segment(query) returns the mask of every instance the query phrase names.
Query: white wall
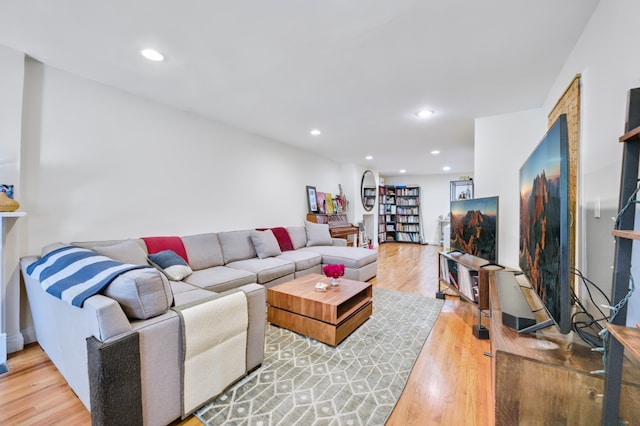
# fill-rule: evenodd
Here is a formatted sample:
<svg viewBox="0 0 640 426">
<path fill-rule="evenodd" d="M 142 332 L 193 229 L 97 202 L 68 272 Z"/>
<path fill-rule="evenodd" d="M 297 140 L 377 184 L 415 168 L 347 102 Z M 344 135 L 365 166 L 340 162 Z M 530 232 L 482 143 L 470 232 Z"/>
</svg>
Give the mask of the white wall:
<svg viewBox="0 0 640 426">
<path fill-rule="evenodd" d="M 314 185 L 320 191 L 337 192 L 342 176 L 339 164 L 261 137 L 256 136 L 83 79 L 30 60 L 27 64 L 28 88 L 25 99 L 25 123 L 23 171 L 25 176 L 23 204 L 29 215 L 27 221 L 28 234 L 26 252 L 37 254 L 43 245 L 56 241 L 70 241 L 135 237 L 150 235 L 185 235 L 201 232 L 302 224 L 307 211 L 305 185 Z"/>
<path fill-rule="evenodd" d="M 450 182 L 454 180 L 459 180 L 460 175 L 473 176 L 472 172 L 458 174 L 418 175 L 386 176 L 384 177 L 386 185 L 416 185 L 420 186 L 421 204 L 421 217 L 423 233 L 423 239 L 427 244 L 440 245 L 440 226 L 438 220 L 439 216 L 446 217 L 450 210 Z"/>
<path fill-rule="evenodd" d="M 499 197 L 498 219 L 499 223 L 498 240 L 498 263 L 518 269 L 519 256 L 519 169 L 546 133 L 546 117 L 539 108 L 520 112 L 496 116 L 475 119 L 474 174 L 474 190 L 476 198 L 495 196 Z"/>
<path fill-rule="evenodd" d="M 535 141 L 540 139 L 546 129 L 546 116 L 576 74 L 581 74 L 581 115 L 579 181 L 578 185 L 580 222 L 578 264 L 583 273 L 607 292 L 610 290 L 614 252 L 614 241 L 611 235 L 613 224 L 611 217 L 617 215 L 622 148 L 617 139 L 624 133 L 628 89 L 640 87 L 640 58 L 637 54 L 636 19 L 640 14 L 640 2 L 633 0 L 608 0 L 599 4 L 583 33 L 549 91 L 540 112 L 544 117 L 537 132 L 535 111 L 505 115 L 476 121 L 476 153 L 490 146 L 503 162 L 511 162 L 519 167 L 531 150 L 528 142 L 524 145 L 518 140 L 505 136 L 498 126 L 490 130 L 491 120 L 497 120 L 495 124 L 516 128 L 522 119 L 532 132 L 527 139 Z M 514 170 L 500 179 L 494 174 L 495 163 L 475 157 L 476 190 L 484 191 L 485 185 L 511 184 L 510 180 L 518 181 Z M 509 211 L 518 209 L 517 202 L 501 196 L 500 217 L 502 235 L 505 224 L 504 217 Z M 640 289 L 630 304 L 628 319 L 630 324 L 640 321 Z M 504 244 L 501 237 L 501 262 L 516 252 Z M 600 202 L 601 218 L 595 218 L 595 205 Z M 513 152 L 514 140 L 524 152 Z M 492 138 L 502 143 L 491 143 Z M 513 192 L 505 187 L 502 191 Z"/>
</svg>

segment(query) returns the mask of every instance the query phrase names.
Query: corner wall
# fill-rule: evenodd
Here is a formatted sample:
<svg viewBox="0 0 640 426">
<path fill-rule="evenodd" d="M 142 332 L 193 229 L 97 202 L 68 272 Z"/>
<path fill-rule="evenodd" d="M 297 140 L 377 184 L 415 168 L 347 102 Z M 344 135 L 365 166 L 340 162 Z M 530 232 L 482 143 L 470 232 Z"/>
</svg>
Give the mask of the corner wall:
<svg viewBox="0 0 640 426">
<path fill-rule="evenodd" d="M 500 264 L 513 268 L 518 268 L 519 262 L 519 169 L 546 133 L 546 123 L 544 114 L 539 108 L 515 113 L 475 119 L 475 136 L 474 153 L 475 183 L 474 190 L 476 198 L 494 196 L 499 196 L 498 222 L 499 222 L 498 260 Z"/>
</svg>

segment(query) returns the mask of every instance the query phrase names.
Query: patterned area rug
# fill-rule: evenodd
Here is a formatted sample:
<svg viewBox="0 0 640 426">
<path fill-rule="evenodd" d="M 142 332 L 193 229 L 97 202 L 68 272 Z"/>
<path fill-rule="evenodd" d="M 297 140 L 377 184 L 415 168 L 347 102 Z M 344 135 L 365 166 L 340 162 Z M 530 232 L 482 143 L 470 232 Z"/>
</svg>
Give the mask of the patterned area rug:
<svg viewBox="0 0 640 426">
<path fill-rule="evenodd" d="M 429 297 L 382 289 L 373 287 L 373 316 L 335 348 L 278 327 L 267 325 L 265 360 L 262 366 L 237 383 L 214 401 L 198 410 L 195 414 L 206 425 L 254 425 L 258 426 L 277 425 L 383 425 L 396 404 L 418 355 L 443 305 L 443 301 Z"/>
</svg>

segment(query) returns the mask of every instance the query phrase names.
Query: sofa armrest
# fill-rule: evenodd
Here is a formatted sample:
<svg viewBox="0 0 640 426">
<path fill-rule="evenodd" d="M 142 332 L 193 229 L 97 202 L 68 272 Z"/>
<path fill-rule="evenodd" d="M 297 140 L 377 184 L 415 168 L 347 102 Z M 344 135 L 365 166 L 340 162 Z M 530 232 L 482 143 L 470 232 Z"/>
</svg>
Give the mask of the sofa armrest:
<svg viewBox="0 0 640 426">
<path fill-rule="evenodd" d="M 103 295 L 98 294 L 90 297 L 84 301 L 83 309 L 87 309 L 95 318 L 95 322 L 92 322 L 92 335 L 99 341 L 104 342 L 109 339 L 132 330 L 131 324 L 117 301 Z"/>
<path fill-rule="evenodd" d="M 42 287 L 40 282 L 29 276 L 26 272 L 26 267 L 38 259 L 34 256 L 21 258 L 22 272 L 38 340 L 47 337 L 43 335 L 56 329 L 50 322 L 55 318 L 60 324 L 65 321 L 81 323 L 78 332 L 82 333 L 81 329 L 87 330 L 97 339 L 102 342 L 113 337 L 132 330 L 131 325 L 126 315 L 117 301 L 100 294 L 89 297 L 80 309 L 50 295 Z M 58 333 L 54 332 L 54 336 L 60 337 Z"/>
<path fill-rule="evenodd" d="M 247 372 L 260 365 L 264 358 L 265 337 L 266 315 L 266 288 L 258 284 L 248 284 L 238 288 L 246 294 L 248 305 L 248 310 L 249 320 L 247 341 Z"/>
<path fill-rule="evenodd" d="M 346 247 L 347 245 L 347 240 L 343 238 L 332 238 L 333 246 L 337 246 Z"/>
</svg>

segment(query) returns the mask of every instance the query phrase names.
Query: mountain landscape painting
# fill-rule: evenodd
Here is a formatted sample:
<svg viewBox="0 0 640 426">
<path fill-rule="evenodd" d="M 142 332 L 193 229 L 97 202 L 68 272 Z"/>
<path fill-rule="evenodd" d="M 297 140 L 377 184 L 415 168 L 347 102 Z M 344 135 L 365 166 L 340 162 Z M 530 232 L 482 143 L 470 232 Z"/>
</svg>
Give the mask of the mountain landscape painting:
<svg viewBox="0 0 640 426">
<path fill-rule="evenodd" d="M 554 125 L 526 161 L 520 170 L 520 232 L 519 265 L 550 314 L 558 323 L 566 303 L 567 282 L 562 282 L 568 272 L 567 247 L 567 180 L 566 173 L 567 167 L 566 148 L 561 145 L 567 141 L 561 135 L 562 126 Z"/>
<path fill-rule="evenodd" d="M 451 201 L 450 244 L 451 248 L 466 253 L 497 263 L 498 251 L 498 196 L 463 200 Z"/>
</svg>

